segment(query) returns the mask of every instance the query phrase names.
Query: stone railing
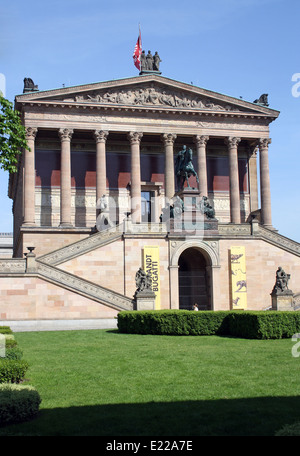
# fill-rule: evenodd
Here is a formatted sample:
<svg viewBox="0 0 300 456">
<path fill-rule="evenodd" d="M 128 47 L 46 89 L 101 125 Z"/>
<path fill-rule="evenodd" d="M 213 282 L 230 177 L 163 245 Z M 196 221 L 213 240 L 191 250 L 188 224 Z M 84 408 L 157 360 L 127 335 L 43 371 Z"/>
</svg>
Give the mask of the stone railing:
<svg viewBox="0 0 300 456">
<path fill-rule="evenodd" d="M 251 236 L 251 226 L 249 223 L 239 224 L 235 224 L 229 223 L 231 224 L 225 224 L 219 223 L 218 226 L 219 235 L 223 237 L 227 237 L 239 236 L 237 237 L 244 236 Z"/>
<path fill-rule="evenodd" d="M 140 223 L 136 224 L 132 223 L 133 222 L 129 219 L 123 221 L 123 231 L 125 235 L 135 234 L 136 235 L 160 235 L 158 234 L 166 235 L 167 233 L 167 228 L 165 223 L 153 223 L 155 222 L 147 223 Z"/>
<path fill-rule="evenodd" d="M 110 229 L 98 232 L 88 237 L 73 243 L 49 253 L 42 256 L 37 259 L 42 262 L 51 265 L 57 265 L 83 254 L 121 238 L 123 231 L 123 224 Z"/>
<path fill-rule="evenodd" d="M 295 255 L 300 256 L 300 243 L 292 240 L 278 233 L 277 231 L 266 228 L 254 221 L 252 224 L 248 223 L 240 224 L 219 224 L 219 233 L 220 237 L 225 238 L 245 238 L 253 239 L 253 237 L 263 240 L 270 243 Z"/>
<path fill-rule="evenodd" d="M 260 225 L 259 226 L 256 235 L 260 238 L 293 254 L 300 256 L 300 243 L 299 243 L 288 238 L 282 235 L 275 231 L 268 229 L 265 228 Z"/>
<path fill-rule="evenodd" d="M 10 274 L 24 274 L 26 271 L 27 267 L 27 263 L 26 259 L 0 259 L 0 275 L 3 274 L 7 275 Z"/>
</svg>

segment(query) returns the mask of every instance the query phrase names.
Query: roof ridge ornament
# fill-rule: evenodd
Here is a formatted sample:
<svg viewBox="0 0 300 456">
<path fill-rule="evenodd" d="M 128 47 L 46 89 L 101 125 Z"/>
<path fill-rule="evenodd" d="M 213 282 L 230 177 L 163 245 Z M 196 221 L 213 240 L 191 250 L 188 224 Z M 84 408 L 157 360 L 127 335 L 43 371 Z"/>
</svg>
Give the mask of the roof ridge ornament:
<svg viewBox="0 0 300 456">
<path fill-rule="evenodd" d="M 254 100 L 254 102 L 253 103 L 268 107 L 269 106 L 268 99 L 268 94 L 262 94 L 258 99 Z"/>
<path fill-rule="evenodd" d="M 23 93 L 34 92 L 39 91 L 38 86 L 39 85 L 35 85 L 32 79 L 27 77 L 25 78 L 24 79 L 24 84 Z"/>
</svg>

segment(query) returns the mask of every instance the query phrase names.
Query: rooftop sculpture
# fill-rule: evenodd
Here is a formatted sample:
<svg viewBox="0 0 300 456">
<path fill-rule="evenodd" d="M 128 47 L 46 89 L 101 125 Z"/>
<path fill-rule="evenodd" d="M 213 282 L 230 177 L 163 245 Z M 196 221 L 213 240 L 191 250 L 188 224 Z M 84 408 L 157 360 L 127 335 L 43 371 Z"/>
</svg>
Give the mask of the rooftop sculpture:
<svg viewBox="0 0 300 456">
<path fill-rule="evenodd" d="M 159 69 L 161 60 L 159 56 L 157 50 L 154 55 L 154 57 L 149 49 L 147 55 L 144 50 L 143 50 L 141 54 L 141 70 L 140 74 L 149 73 L 156 73 L 161 74 L 160 70 Z"/>
</svg>

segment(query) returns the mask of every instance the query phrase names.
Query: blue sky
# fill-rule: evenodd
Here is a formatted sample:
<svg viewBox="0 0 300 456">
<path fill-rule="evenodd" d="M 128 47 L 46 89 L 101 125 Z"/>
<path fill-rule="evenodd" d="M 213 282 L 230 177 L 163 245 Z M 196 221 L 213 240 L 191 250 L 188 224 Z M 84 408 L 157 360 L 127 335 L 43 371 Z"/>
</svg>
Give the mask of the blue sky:
<svg viewBox="0 0 300 456">
<path fill-rule="evenodd" d="M 298 79 L 292 76 L 300 72 L 299 30 L 300 0 L 190 0 L 186 2 L 174 0 L 154 0 L 150 2 L 114 0 L 50 0 L 46 2 L 31 0 L 11 0 L 7 2 L 1 0 L 0 59 L 0 73 L 5 76 L 7 98 L 13 101 L 16 94 L 22 93 L 24 77 L 31 77 L 41 90 L 121 78 L 137 76 L 139 71 L 133 65 L 132 53 L 137 39 L 139 22 L 141 26 L 143 50 L 157 51 L 162 59 L 161 68 L 163 76 L 243 99 L 251 102 L 263 93 L 268 93 L 270 107 L 281 112 L 279 118 L 270 125 L 271 144 L 269 150 L 273 224 L 280 233 L 300 242 L 299 178 L 300 102 L 300 88 L 294 87 Z M 12 205 L 7 196 L 8 174 L 0 170 L 0 203 L 1 207 L 0 232 L 12 231 Z"/>
</svg>

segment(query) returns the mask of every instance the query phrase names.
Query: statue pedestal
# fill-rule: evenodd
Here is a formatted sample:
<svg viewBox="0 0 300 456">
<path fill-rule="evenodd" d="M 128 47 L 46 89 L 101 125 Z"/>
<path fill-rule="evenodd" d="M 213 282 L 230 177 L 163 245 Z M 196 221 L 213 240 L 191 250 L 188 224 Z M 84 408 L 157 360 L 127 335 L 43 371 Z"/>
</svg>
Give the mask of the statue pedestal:
<svg viewBox="0 0 300 456">
<path fill-rule="evenodd" d="M 155 297 L 156 297 L 155 293 L 150 290 L 146 290 L 142 291 L 136 292 L 135 297 L 135 310 L 155 310 Z"/>
<path fill-rule="evenodd" d="M 272 310 L 283 311 L 292 311 L 294 310 L 293 301 L 293 293 L 290 289 L 281 293 L 272 292 L 271 294 L 272 302 Z"/>
<path fill-rule="evenodd" d="M 209 217 L 202 211 L 202 198 L 198 189 L 192 188 L 184 188 L 184 189 L 176 193 L 174 197 L 178 197 L 183 201 L 184 211 L 179 217 L 174 214 L 174 218 L 170 222 L 170 231 L 180 234 L 180 232 L 185 235 L 198 235 L 203 236 L 205 231 L 205 235 L 214 235 L 218 234 L 218 220 L 213 217 Z"/>
</svg>

